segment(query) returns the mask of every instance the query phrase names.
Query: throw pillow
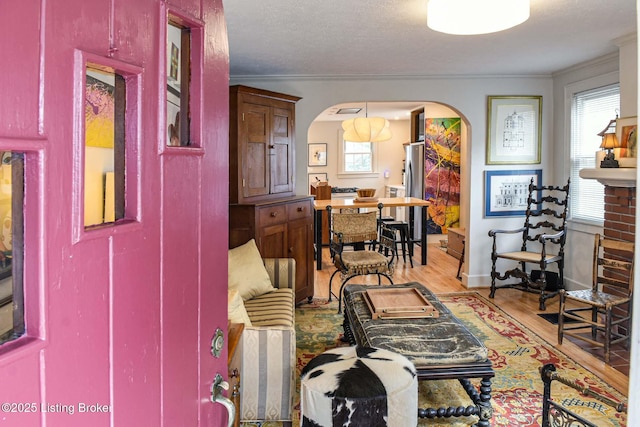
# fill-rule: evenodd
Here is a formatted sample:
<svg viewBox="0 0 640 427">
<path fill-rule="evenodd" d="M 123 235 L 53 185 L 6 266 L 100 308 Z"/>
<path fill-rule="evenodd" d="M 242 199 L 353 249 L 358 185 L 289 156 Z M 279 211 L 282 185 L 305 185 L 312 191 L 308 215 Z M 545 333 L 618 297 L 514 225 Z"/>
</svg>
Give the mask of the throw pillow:
<svg viewBox="0 0 640 427">
<path fill-rule="evenodd" d="M 246 327 L 251 327 L 251 322 L 239 292 L 236 289 L 228 291 L 228 318 L 231 323 L 244 323 Z"/>
<path fill-rule="evenodd" d="M 229 250 L 228 255 L 228 288 L 238 290 L 243 300 L 247 300 L 275 290 L 272 284 L 257 247 L 254 239 L 252 239 L 244 245 Z"/>
</svg>

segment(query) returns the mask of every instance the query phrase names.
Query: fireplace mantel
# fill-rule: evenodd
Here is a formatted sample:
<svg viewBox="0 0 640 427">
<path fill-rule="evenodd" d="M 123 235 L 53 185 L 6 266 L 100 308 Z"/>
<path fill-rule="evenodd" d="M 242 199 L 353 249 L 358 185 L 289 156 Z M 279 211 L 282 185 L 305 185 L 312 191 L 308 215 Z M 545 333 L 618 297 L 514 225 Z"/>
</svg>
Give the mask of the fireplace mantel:
<svg viewBox="0 0 640 427">
<path fill-rule="evenodd" d="M 637 168 L 586 168 L 580 170 L 579 173 L 580 177 L 584 179 L 595 179 L 605 186 L 620 187 L 636 187 Z"/>
</svg>

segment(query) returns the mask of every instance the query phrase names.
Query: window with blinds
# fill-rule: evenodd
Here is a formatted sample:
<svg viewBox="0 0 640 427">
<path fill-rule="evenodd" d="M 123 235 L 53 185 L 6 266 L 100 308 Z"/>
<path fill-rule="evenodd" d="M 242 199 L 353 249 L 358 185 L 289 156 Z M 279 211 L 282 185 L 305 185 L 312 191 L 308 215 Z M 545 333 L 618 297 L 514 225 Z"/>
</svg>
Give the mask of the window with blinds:
<svg viewBox="0 0 640 427">
<path fill-rule="evenodd" d="M 594 222 L 602 222 L 604 218 L 604 186 L 595 180 L 579 178 L 579 169 L 596 167 L 596 152 L 600 150 L 601 138 L 597 134 L 605 128 L 611 119 L 615 118 L 620 106 L 620 94 L 619 85 L 615 84 L 586 91 L 574 93 L 572 101 L 570 141 L 571 174 L 570 205 L 570 211 L 571 219 Z"/>
</svg>

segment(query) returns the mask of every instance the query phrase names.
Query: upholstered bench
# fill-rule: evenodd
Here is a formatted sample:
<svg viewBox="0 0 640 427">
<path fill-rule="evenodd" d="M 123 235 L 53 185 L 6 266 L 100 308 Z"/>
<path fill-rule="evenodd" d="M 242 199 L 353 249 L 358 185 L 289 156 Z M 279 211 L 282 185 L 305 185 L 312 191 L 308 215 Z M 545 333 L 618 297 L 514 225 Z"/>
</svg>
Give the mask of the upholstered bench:
<svg viewBox="0 0 640 427">
<path fill-rule="evenodd" d="M 357 427 L 388 426 L 392 427 L 417 425 L 417 378 L 414 366 L 404 356 L 385 350 L 360 347 L 339 347 L 327 351 L 313 358 L 303 369 L 301 374 L 300 407 L 302 427 L 322 427 L 343 426 Z"/>
<path fill-rule="evenodd" d="M 459 380 L 474 404 L 466 407 L 427 408 L 418 410 L 418 415 L 422 418 L 444 418 L 474 415 L 480 417 L 477 426 L 488 427 L 492 416 L 491 397 L 491 379 L 495 376 L 487 349 L 438 299 L 435 295 L 419 283 L 393 285 L 392 289 L 405 288 L 416 288 L 438 312 L 439 317 L 373 319 L 371 311 L 365 299 L 367 289 L 381 289 L 380 285 L 347 285 L 344 290 L 344 321 L 345 337 L 354 345 L 384 349 L 404 355 L 413 363 L 417 371 L 419 380 L 431 380 L 454 379 Z M 469 380 L 480 378 L 480 385 L 477 389 Z"/>
</svg>

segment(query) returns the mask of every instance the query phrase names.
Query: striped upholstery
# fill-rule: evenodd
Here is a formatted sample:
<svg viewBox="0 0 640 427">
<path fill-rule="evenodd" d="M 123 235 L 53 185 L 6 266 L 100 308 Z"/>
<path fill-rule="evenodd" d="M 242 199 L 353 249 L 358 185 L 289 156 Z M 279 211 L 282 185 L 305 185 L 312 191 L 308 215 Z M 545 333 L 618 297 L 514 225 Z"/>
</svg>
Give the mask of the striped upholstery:
<svg viewBox="0 0 640 427">
<path fill-rule="evenodd" d="M 282 289 L 285 288 L 295 289 L 295 280 L 296 270 L 295 259 L 291 258 L 264 258 L 263 261 L 268 274 L 274 287 Z"/>
<path fill-rule="evenodd" d="M 294 327 L 294 297 L 293 290 L 288 288 L 276 290 L 244 302 L 245 307 L 253 326 L 272 327 Z"/>
<path fill-rule="evenodd" d="M 295 259 L 274 259 L 264 258 L 264 264 L 276 290 L 244 302 L 245 306 L 252 323 L 252 327 L 245 327 L 238 350 L 241 358 L 240 387 L 241 399 L 240 418 L 241 422 L 262 421 L 292 421 L 293 400 L 295 388 L 296 342 L 294 318 L 295 306 L 294 300 L 295 286 Z"/>
</svg>

